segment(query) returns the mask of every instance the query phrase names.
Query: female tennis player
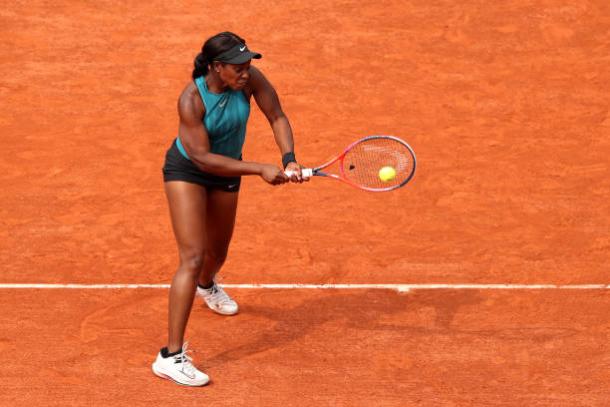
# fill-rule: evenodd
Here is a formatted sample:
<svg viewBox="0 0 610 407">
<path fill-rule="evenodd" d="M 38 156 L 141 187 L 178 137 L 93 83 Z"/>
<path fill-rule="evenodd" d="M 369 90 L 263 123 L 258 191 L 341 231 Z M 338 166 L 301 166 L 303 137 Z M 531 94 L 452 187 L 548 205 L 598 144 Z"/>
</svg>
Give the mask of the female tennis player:
<svg viewBox="0 0 610 407">
<path fill-rule="evenodd" d="M 293 136 L 289 122 L 281 107 L 276 91 L 260 70 L 251 65 L 251 59 L 261 59 L 261 54 L 249 50 L 244 39 L 231 32 L 222 32 L 208 39 L 195 59 L 192 79 L 180 96 L 178 101 L 179 125 L 178 135 L 167 152 L 163 169 L 165 191 L 168 201 L 173 229 L 178 246 L 180 262 L 172 281 L 169 297 L 168 343 L 159 353 L 152 367 L 155 374 L 183 385 L 200 386 L 207 384 L 210 378 L 194 366 L 187 350 L 184 334 L 196 292 L 212 310 L 223 315 L 235 315 L 238 311 L 238 305 L 215 281 L 215 277 L 225 261 L 234 226 L 241 176 L 257 175 L 271 185 L 303 181 L 300 167 L 295 161 Z M 277 144 L 281 153 L 284 169 L 272 164 L 242 161 L 242 152 L 252 96 L 269 121 Z"/>
</svg>

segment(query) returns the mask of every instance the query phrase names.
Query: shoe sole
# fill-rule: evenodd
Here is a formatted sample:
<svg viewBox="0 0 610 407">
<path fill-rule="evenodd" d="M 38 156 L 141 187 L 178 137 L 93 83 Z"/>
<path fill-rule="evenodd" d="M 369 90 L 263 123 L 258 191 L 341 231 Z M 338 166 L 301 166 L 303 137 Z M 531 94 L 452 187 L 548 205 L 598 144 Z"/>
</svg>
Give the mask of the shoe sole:
<svg viewBox="0 0 610 407">
<path fill-rule="evenodd" d="M 193 387 L 199 387 L 207 385 L 210 381 L 209 379 L 204 382 L 201 384 L 194 384 L 184 383 L 176 380 L 170 376 L 160 371 L 157 371 L 153 363 L 152 368 L 152 370 L 155 375 L 162 378 L 170 380 L 177 384 L 184 386 Z"/>
<path fill-rule="evenodd" d="M 239 313 L 239 310 L 238 310 L 234 312 L 224 312 L 220 310 L 208 306 L 208 308 L 218 314 L 226 316 L 230 316 L 235 315 Z"/>
</svg>

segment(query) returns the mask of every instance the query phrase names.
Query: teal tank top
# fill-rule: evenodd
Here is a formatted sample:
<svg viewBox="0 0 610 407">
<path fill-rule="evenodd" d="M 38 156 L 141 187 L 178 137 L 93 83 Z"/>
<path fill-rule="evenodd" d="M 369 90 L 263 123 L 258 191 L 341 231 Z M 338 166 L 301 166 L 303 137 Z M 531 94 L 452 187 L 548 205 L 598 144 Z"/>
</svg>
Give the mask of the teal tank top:
<svg viewBox="0 0 610 407">
<path fill-rule="evenodd" d="M 242 150 L 245 139 L 246 131 L 246 127 L 250 112 L 250 104 L 241 90 L 236 91 L 231 89 L 219 94 L 210 92 L 205 81 L 205 77 L 202 76 L 195 79 L 195 83 L 201 96 L 206 110 L 203 119 L 203 123 L 209 135 L 210 149 L 212 153 L 223 155 L 236 159 L 240 159 L 242 154 Z M 175 141 L 180 152 L 185 158 L 189 158 L 178 136 Z"/>
</svg>

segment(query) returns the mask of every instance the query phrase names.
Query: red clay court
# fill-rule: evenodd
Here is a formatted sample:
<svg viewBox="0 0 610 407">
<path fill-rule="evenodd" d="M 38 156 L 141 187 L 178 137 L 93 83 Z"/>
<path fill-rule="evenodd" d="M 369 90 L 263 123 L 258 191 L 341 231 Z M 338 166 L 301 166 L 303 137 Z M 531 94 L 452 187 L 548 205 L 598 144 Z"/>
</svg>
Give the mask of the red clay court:
<svg viewBox="0 0 610 407">
<path fill-rule="evenodd" d="M 4 356 L 0 392 L 0 405 L 108 406 L 112 405 L 341 406 L 605 406 L 610 404 L 610 267 L 610 169 L 610 4 L 606 1 L 416 1 L 247 2 L 243 3 L 135 2 L 9 2 L 0 9 L 0 150 L 0 350 Z M 177 131 L 176 99 L 189 79 L 193 59 L 205 38 L 223 30 L 235 31 L 265 56 L 255 63 L 274 84 L 294 130 L 299 162 L 318 165 L 355 139 L 376 133 L 403 137 L 417 152 L 418 172 L 405 188 L 386 194 L 366 193 L 333 181 L 316 178 L 307 184 L 270 187 L 257 177 L 244 178 L 235 234 L 221 281 L 242 307 L 238 317 L 216 316 L 196 301 L 186 333 L 198 366 L 213 378 L 210 386 L 189 389 L 155 377 L 149 367 L 166 338 L 167 288 L 178 262 L 161 176 L 163 157 Z M 280 163 L 280 156 L 267 121 L 253 103 L 244 156 L 247 160 Z"/>
</svg>

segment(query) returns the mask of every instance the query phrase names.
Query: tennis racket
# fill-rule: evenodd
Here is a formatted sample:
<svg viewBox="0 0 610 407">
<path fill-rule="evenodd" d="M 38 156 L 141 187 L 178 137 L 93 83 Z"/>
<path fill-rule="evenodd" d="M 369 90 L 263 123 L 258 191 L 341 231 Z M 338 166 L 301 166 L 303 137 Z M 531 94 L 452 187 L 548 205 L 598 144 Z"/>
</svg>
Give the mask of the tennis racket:
<svg viewBox="0 0 610 407">
<path fill-rule="evenodd" d="M 416 158 L 412 149 L 405 141 L 393 136 L 376 135 L 363 138 L 351 144 L 339 155 L 322 165 L 314 168 L 302 168 L 303 177 L 308 178 L 314 176 L 326 177 L 338 180 L 365 191 L 382 192 L 394 190 L 407 184 L 414 176 L 416 165 Z M 335 164 L 339 167 L 336 173 L 330 173 L 327 169 Z M 286 171 L 286 176 L 291 176 L 293 171 Z"/>
</svg>

